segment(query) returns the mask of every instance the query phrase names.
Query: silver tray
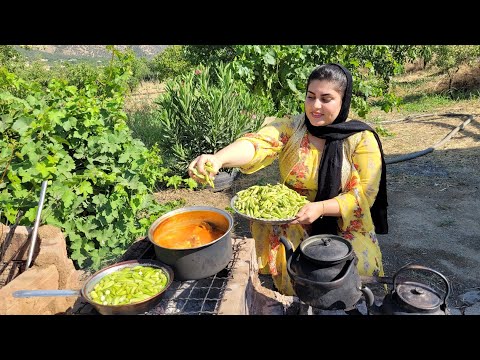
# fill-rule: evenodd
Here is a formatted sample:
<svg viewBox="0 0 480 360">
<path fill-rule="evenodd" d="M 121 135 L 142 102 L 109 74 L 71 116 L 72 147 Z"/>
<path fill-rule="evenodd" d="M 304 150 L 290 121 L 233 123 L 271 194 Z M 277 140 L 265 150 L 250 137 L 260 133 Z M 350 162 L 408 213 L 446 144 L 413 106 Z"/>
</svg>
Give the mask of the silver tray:
<svg viewBox="0 0 480 360">
<path fill-rule="evenodd" d="M 237 210 L 234 205 L 236 200 L 238 196 L 236 194 L 231 200 L 230 205 L 233 210 L 239 215 L 244 218 L 249 220 L 254 221 L 265 224 L 276 225 L 280 225 L 287 224 L 291 222 L 297 218 L 295 217 L 294 217 L 286 219 L 265 219 L 249 216 Z"/>
</svg>

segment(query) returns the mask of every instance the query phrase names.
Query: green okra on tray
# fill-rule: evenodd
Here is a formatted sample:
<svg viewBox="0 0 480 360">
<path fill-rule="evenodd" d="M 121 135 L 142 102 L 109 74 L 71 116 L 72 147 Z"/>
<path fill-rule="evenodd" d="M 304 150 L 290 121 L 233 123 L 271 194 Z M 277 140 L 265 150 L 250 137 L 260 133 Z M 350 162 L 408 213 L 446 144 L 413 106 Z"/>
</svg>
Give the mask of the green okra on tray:
<svg viewBox="0 0 480 360">
<path fill-rule="evenodd" d="M 255 185 L 248 188 L 237 193 L 237 198 L 234 204 L 237 211 L 248 216 L 258 218 L 269 220 L 284 219 L 294 218 L 302 206 L 309 202 L 306 197 L 299 194 L 295 191 L 282 184 L 268 184 L 263 186 L 259 185 Z"/>
</svg>

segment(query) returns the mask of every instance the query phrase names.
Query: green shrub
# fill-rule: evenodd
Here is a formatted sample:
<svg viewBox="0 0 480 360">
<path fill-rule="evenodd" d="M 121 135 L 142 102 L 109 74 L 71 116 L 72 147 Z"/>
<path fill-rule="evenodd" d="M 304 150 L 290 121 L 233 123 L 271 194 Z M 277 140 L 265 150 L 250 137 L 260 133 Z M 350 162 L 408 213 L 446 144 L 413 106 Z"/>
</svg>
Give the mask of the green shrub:
<svg viewBox="0 0 480 360">
<path fill-rule="evenodd" d="M 74 63 L 55 63 L 48 65 L 44 62 L 38 59 L 24 64 L 15 68 L 13 71 L 18 77 L 27 81 L 39 83 L 42 87 L 46 88 L 52 78 L 61 81 L 65 81 L 74 86 L 80 89 L 85 87 L 85 85 L 92 84 L 100 85 L 105 82 L 104 68 L 84 62 Z"/>
<path fill-rule="evenodd" d="M 25 211 L 21 224 L 31 226 L 35 217 L 40 187 L 43 180 L 49 180 L 41 223 L 56 225 L 61 228 L 67 236 L 67 246 L 70 257 L 81 267 L 97 269 L 121 255 L 135 239 L 146 234 L 148 228 L 157 217 L 181 203 L 159 204 L 153 199 L 152 191 L 158 181 L 169 181 L 157 148 L 148 149 L 138 140 L 132 138 L 131 132 L 126 124 L 126 115 L 123 110 L 123 102 L 129 70 L 129 57 L 117 52 L 120 61 L 105 68 L 105 83 L 99 88 L 95 82 L 85 83 L 81 89 L 62 80 L 51 80 L 46 89 L 33 82 L 24 81 L 0 66 L 0 210 L 0 221 L 13 223 L 18 210 Z"/>
<path fill-rule="evenodd" d="M 19 77 L 25 80 L 39 83 L 42 87 L 46 87 L 49 81 L 54 75 L 48 68 L 46 64 L 39 60 L 35 60 L 28 63 L 26 63 L 22 66 L 17 68 L 15 72 Z M 55 78 L 60 78 L 57 73 Z"/>
<path fill-rule="evenodd" d="M 149 79 L 152 77 L 151 68 L 150 70 L 149 62 L 146 58 L 142 57 L 135 57 L 132 66 L 132 75 L 128 82 L 130 89 L 135 89 L 141 81 Z"/>
<path fill-rule="evenodd" d="M 24 61 L 23 57 L 18 50 L 17 51 L 13 45 L 0 45 L 0 66 L 5 66 L 10 72 L 18 67 L 23 65 Z"/>
<path fill-rule="evenodd" d="M 66 80 L 70 84 L 68 85 L 73 85 L 80 89 L 85 87 L 86 84 L 99 84 L 106 80 L 103 71 L 104 71 L 103 67 L 96 66 L 88 63 L 84 63 L 80 62 L 82 63 L 67 64 L 61 67 L 63 65 L 58 65 L 51 69 L 53 73 L 57 72 L 61 74 L 63 73 L 63 77 L 57 76 L 52 76 L 52 78 L 62 78 Z"/>
<path fill-rule="evenodd" d="M 261 126 L 265 117 L 273 113 L 273 103 L 264 97 L 252 95 L 243 83 L 233 79 L 233 71 L 231 65 L 220 64 L 216 70 L 210 67 L 202 67 L 167 83 L 165 92 L 155 101 L 158 105 L 157 118 L 158 143 L 163 152 L 166 165 L 178 175 L 185 177 L 188 164 L 197 156 L 203 153 L 213 153 L 233 142 L 244 133 L 255 131 Z"/>
<path fill-rule="evenodd" d="M 183 52 L 183 47 L 178 45 L 174 45 L 166 48 L 160 53 L 154 57 L 150 63 L 151 76 L 155 78 L 160 82 L 165 80 L 170 79 L 185 73 L 193 67 L 186 59 Z"/>
<path fill-rule="evenodd" d="M 205 66 L 215 66 L 219 63 L 229 63 L 235 60 L 236 54 L 236 46 L 214 45 L 187 45 L 183 47 L 185 59 L 195 66 L 197 66 L 201 64 Z"/>
</svg>

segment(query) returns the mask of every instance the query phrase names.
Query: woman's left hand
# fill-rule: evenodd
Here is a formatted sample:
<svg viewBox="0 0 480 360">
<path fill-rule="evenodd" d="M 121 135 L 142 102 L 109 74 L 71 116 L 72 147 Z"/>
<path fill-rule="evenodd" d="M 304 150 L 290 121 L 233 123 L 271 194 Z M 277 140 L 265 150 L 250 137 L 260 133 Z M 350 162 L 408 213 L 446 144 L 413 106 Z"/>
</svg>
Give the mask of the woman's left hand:
<svg viewBox="0 0 480 360">
<path fill-rule="evenodd" d="M 321 202 L 310 202 L 302 207 L 297 214 L 295 220 L 290 223 L 292 224 L 311 224 L 320 217 L 324 215 L 324 204 Z"/>
</svg>

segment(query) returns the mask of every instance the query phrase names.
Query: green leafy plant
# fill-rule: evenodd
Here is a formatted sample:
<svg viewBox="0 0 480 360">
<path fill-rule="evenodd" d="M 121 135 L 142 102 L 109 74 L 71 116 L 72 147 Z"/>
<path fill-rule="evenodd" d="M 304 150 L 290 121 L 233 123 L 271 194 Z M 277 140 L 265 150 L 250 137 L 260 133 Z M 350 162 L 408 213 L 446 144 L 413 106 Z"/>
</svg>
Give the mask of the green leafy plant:
<svg viewBox="0 0 480 360">
<path fill-rule="evenodd" d="M 382 97 L 383 111 L 391 111 L 398 103 L 388 87 L 391 77 L 401 72 L 406 61 L 410 61 L 420 54 L 421 47 L 403 45 L 237 45 L 233 46 L 187 46 L 186 50 L 192 63 L 215 64 L 218 58 L 230 61 L 235 69 L 235 76 L 242 80 L 252 92 L 269 97 L 275 105 L 276 115 L 280 116 L 302 112 L 305 95 L 305 85 L 309 74 L 315 66 L 324 63 L 338 62 L 346 66 L 352 73 L 354 80 L 352 107 L 360 117 L 364 117 L 370 111 L 369 98 Z"/>
<path fill-rule="evenodd" d="M 166 166 L 177 175 L 185 177 L 188 164 L 197 156 L 203 153 L 214 153 L 234 141 L 245 133 L 255 131 L 261 126 L 265 117 L 273 113 L 273 104 L 265 97 L 252 95 L 243 83 L 234 80 L 231 65 L 219 64 L 217 69 L 202 66 L 195 70 L 166 83 L 166 91 L 156 101 L 158 108 L 156 121 L 159 136 L 158 141 L 163 153 Z"/>
<path fill-rule="evenodd" d="M 193 67 L 192 66 L 189 61 L 185 58 L 184 54 L 183 47 L 178 45 L 169 46 L 156 56 L 150 61 L 149 65 L 151 76 L 155 78 L 159 81 L 163 81 L 167 79 L 175 77 L 184 73 Z"/>
<path fill-rule="evenodd" d="M 395 134 L 386 129 L 381 125 L 379 125 L 375 127 L 375 132 L 376 130 L 377 134 L 383 137 L 393 137 Z"/>
<path fill-rule="evenodd" d="M 455 74 L 459 71 L 461 65 L 466 64 L 471 65 L 479 60 L 480 52 L 480 46 L 476 45 L 446 45 L 442 46 L 435 46 L 433 51 L 435 55 L 433 62 L 442 72 L 447 74 L 448 78 L 448 93 L 453 100 L 454 93 L 453 82 Z"/>
<path fill-rule="evenodd" d="M 144 235 L 151 224 L 157 217 L 181 204 L 180 202 L 160 204 L 153 199 L 152 189 L 160 182 L 169 181 L 157 147 L 147 149 L 141 141 L 132 138 L 123 109 L 124 94 L 127 90 L 131 57 L 110 47 L 113 62 L 104 70 L 104 82 L 101 87 L 95 82 L 86 83 L 81 89 L 63 80 L 51 80 L 46 89 L 34 82 L 26 81 L 7 71 L 6 67 L 0 67 L 0 207 L 2 211 L 0 221 L 13 223 L 18 210 L 23 210 L 25 214 L 21 224 L 31 226 L 35 217 L 40 187 L 43 180 L 49 180 L 44 209 L 42 213 L 42 222 L 60 227 L 66 233 L 69 256 L 81 267 L 96 269 L 118 258 L 136 238 Z"/>
</svg>

